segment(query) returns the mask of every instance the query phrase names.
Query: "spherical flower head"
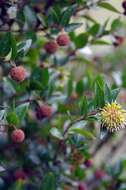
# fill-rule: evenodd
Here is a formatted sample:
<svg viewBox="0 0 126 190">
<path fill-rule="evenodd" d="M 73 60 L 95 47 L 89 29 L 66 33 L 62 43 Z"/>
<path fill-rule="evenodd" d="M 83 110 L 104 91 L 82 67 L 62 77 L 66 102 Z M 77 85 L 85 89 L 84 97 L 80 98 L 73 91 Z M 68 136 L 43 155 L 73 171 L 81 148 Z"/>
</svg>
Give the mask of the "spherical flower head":
<svg viewBox="0 0 126 190">
<path fill-rule="evenodd" d="M 25 137 L 24 131 L 20 129 L 16 129 L 12 132 L 11 137 L 13 142 L 16 143 L 22 143 L 24 141 Z"/>
<path fill-rule="evenodd" d="M 121 105 L 116 103 L 117 102 L 115 102 L 110 103 L 112 104 L 108 103 L 102 108 L 100 115 L 101 115 L 101 127 L 106 128 L 108 131 L 113 132 L 119 130 L 123 128 L 125 128 L 126 124 L 126 110 L 122 109 Z"/>
<path fill-rule="evenodd" d="M 58 44 L 54 41 L 50 41 L 50 42 L 45 43 L 44 48 L 47 53 L 52 54 L 56 53 L 56 52 L 58 48 Z"/>
<path fill-rule="evenodd" d="M 26 76 L 26 71 L 24 67 L 22 66 L 15 66 L 17 67 L 13 67 L 10 72 L 10 74 L 11 78 L 17 82 L 21 82 L 25 80 Z"/>
<path fill-rule="evenodd" d="M 59 46 L 68 46 L 70 44 L 70 40 L 69 36 L 65 33 L 61 34 L 60 34 L 57 39 L 57 42 Z"/>
</svg>

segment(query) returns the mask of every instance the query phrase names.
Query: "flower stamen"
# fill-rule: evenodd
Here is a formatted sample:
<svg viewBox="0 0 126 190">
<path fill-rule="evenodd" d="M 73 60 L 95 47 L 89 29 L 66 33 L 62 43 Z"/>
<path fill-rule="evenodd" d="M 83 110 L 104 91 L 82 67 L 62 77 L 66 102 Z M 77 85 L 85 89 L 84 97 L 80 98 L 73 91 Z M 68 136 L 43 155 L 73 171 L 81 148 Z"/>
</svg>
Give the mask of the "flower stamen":
<svg viewBox="0 0 126 190">
<path fill-rule="evenodd" d="M 117 102 L 113 102 L 110 104 L 111 103 L 107 103 L 101 110 L 101 114 L 100 112 L 101 118 L 101 127 L 106 128 L 108 131 L 113 132 L 121 129 L 126 127 L 126 110 L 122 109 L 121 105 L 116 103 Z"/>
</svg>

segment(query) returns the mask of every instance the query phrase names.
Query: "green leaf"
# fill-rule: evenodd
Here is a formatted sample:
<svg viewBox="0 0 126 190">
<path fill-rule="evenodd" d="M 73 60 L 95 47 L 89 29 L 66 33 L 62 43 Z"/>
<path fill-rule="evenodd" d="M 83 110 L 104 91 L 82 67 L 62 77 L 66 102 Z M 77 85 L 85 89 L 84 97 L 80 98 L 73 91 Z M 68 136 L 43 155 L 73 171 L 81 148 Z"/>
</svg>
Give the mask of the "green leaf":
<svg viewBox="0 0 126 190">
<path fill-rule="evenodd" d="M 84 180 L 85 176 L 85 172 L 84 169 L 79 166 L 77 167 L 76 168 L 74 172 L 74 175 L 80 180 Z"/>
<path fill-rule="evenodd" d="M 111 92 L 112 101 L 115 101 L 120 91 L 120 89 L 118 88 L 114 89 L 112 89 Z"/>
<path fill-rule="evenodd" d="M 0 57 L 3 57 L 7 55 L 7 53 L 8 55 L 11 49 L 11 34 L 12 33 L 8 32 L 3 35 L 5 36 L 2 36 L 1 40 L 0 38 Z"/>
<path fill-rule="evenodd" d="M 98 82 L 101 88 L 104 89 L 105 84 L 104 80 L 105 81 L 104 77 L 102 75 L 98 75 L 95 80 L 97 82 Z"/>
<path fill-rule="evenodd" d="M 114 31 L 122 27 L 122 23 L 118 17 L 117 19 L 113 20 L 112 24 L 111 25 L 111 31 Z"/>
<path fill-rule="evenodd" d="M 100 29 L 100 24 L 96 23 L 88 30 L 89 34 L 93 35 L 91 36 L 96 36 L 98 33 Z"/>
<path fill-rule="evenodd" d="M 81 23 L 71 23 L 69 24 L 64 28 L 66 32 L 71 32 L 75 30 L 81 26 L 83 24 Z"/>
<path fill-rule="evenodd" d="M 76 48 L 83 48 L 85 45 L 86 47 L 86 45 L 88 42 L 88 37 L 89 37 L 87 33 L 83 33 L 79 34 L 79 35 L 75 37 L 74 41 Z"/>
<path fill-rule="evenodd" d="M 96 137 L 89 131 L 84 129 L 76 128 L 72 128 L 68 131 L 71 132 L 73 132 L 77 134 L 81 135 L 87 138 L 88 139 L 96 139 Z"/>
<path fill-rule="evenodd" d="M 27 40 L 23 42 L 19 43 L 17 48 L 18 58 L 20 56 L 21 57 L 25 55 L 26 55 L 30 48 L 32 44 L 32 40 L 30 39 Z"/>
<path fill-rule="evenodd" d="M 57 23 L 58 24 L 59 24 L 60 18 L 61 16 L 58 10 L 58 9 L 51 8 L 49 14 L 47 22 L 48 22 L 48 25 L 52 25 Z"/>
<path fill-rule="evenodd" d="M 50 131 L 51 135 L 57 138 L 62 140 L 63 138 L 63 136 L 60 131 L 56 128 L 52 128 Z"/>
<path fill-rule="evenodd" d="M 65 26 L 67 26 L 69 23 L 71 17 L 73 13 L 73 8 L 72 7 L 68 7 L 62 14 L 61 21 L 60 20 L 60 25 Z"/>
<path fill-rule="evenodd" d="M 29 25 L 30 24 L 31 26 L 35 26 L 37 22 L 37 20 L 36 16 L 34 12 L 30 7 L 26 5 L 24 8 L 24 14 L 25 18 Z"/>
<path fill-rule="evenodd" d="M 81 95 L 83 94 L 84 88 L 84 84 L 82 80 L 81 80 L 77 83 L 76 88 L 76 92 Z"/>
<path fill-rule="evenodd" d="M 19 123 L 19 119 L 16 113 L 16 112 L 13 111 L 8 113 L 6 118 L 9 124 L 12 125 L 18 125 Z"/>
<path fill-rule="evenodd" d="M 110 90 L 112 89 L 109 89 L 109 88 L 106 83 L 105 88 L 105 101 L 110 103 L 115 101 L 120 91 L 120 89 L 118 88 Z"/>
<path fill-rule="evenodd" d="M 115 8 L 112 4 L 105 2 L 102 2 L 98 3 L 99 6 L 106 9 L 110 11 L 112 11 L 116 13 L 120 13 L 120 11 Z"/>
<path fill-rule="evenodd" d="M 71 76 L 69 80 L 68 79 L 67 90 L 67 94 L 69 98 L 71 94 L 72 94 L 73 88 L 73 80 Z"/>
<path fill-rule="evenodd" d="M 98 76 L 95 81 L 95 106 L 98 107 L 103 107 L 105 104 L 104 87 L 105 85 L 104 86 L 104 81 L 102 77 L 100 76 Z"/>
<path fill-rule="evenodd" d="M 94 20 L 94 18 L 93 18 L 88 15 L 84 15 L 84 19 L 85 18 L 90 21 L 94 23 L 98 23 L 96 22 L 98 21 Z"/>
<path fill-rule="evenodd" d="M 50 173 L 46 174 L 43 179 L 41 186 L 39 190 L 56 190 L 56 180 L 54 175 L 51 171 Z"/>
<path fill-rule="evenodd" d="M 108 86 L 109 85 L 105 84 L 105 101 L 111 103 L 112 101 L 111 95 L 111 91 Z"/>
<path fill-rule="evenodd" d="M 100 139 L 102 140 L 107 137 L 108 133 L 107 129 L 105 128 L 101 128 L 100 131 Z"/>
<path fill-rule="evenodd" d="M 12 34 L 11 37 L 11 59 L 14 60 L 15 60 L 15 59 L 17 55 L 17 47 L 15 38 Z"/>
<path fill-rule="evenodd" d="M 40 69 L 40 67 L 36 67 L 33 71 L 31 78 L 31 87 L 38 90 L 43 90 L 47 87 L 49 79 L 49 73 L 47 68 Z"/>
<path fill-rule="evenodd" d="M 86 116 L 88 112 L 88 102 L 86 96 L 84 96 L 81 101 L 80 104 L 81 111 L 81 115 L 82 115 Z"/>
<path fill-rule="evenodd" d="M 97 45 L 110 45 L 112 44 L 108 42 L 103 40 L 96 40 L 92 41 L 92 44 Z"/>
<path fill-rule="evenodd" d="M 4 119 L 6 112 L 6 110 L 0 110 L 0 121 Z"/>
<path fill-rule="evenodd" d="M 17 115 L 21 121 L 23 120 L 27 113 L 29 105 L 29 103 L 23 103 L 25 104 L 20 104 L 22 105 L 17 106 L 15 110 Z"/>
<path fill-rule="evenodd" d="M 24 183 L 24 181 L 22 180 L 16 180 L 18 181 L 14 183 L 11 188 L 8 189 L 10 190 L 25 190 Z"/>
</svg>

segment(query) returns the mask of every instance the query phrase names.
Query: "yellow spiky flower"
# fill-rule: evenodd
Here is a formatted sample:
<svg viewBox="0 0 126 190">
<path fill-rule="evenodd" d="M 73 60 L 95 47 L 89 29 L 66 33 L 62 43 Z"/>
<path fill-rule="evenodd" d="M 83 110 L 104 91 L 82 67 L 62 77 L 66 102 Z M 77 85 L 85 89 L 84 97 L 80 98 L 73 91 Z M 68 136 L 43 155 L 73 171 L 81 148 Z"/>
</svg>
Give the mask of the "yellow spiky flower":
<svg viewBox="0 0 126 190">
<path fill-rule="evenodd" d="M 122 109 L 121 105 L 116 103 L 117 102 L 113 102 L 111 103 L 107 103 L 101 110 L 100 117 L 101 115 L 101 126 L 102 128 L 106 128 L 108 131 L 113 132 L 121 129 L 126 127 L 126 110 Z"/>
</svg>

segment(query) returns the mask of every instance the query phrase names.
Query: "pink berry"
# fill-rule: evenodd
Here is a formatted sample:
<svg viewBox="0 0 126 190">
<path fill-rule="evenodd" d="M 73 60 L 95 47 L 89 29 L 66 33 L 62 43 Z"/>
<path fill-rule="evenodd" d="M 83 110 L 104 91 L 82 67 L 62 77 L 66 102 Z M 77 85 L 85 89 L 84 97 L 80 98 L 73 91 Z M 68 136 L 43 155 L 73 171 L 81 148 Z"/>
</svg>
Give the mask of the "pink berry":
<svg viewBox="0 0 126 190">
<path fill-rule="evenodd" d="M 86 168 L 87 166 L 88 168 L 93 166 L 93 162 L 90 158 L 89 160 L 86 160 L 84 164 L 85 164 Z"/>
<path fill-rule="evenodd" d="M 122 2 L 122 6 L 126 11 L 126 0 Z"/>
<path fill-rule="evenodd" d="M 18 180 L 20 179 L 25 180 L 27 178 L 26 173 L 22 170 L 17 170 L 14 174 L 15 179 Z"/>
<path fill-rule="evenodd" d="M 105 178 L 106 173 L 102 170 L 98 170 L 94 172 L 96 173 L 94 174 L 96 179 L 99 180 L 103 178 L 104 176 Z"/>
<path fill-rule="evenodd" d="M 24 67 L 22 66 L 15 66 L 17 67 L 13 67 L 10 72 L 10 74 L 11 78 L 17 82 L 21 82 L 25 80 L 26 76 L 26 71 Z"/>
<path fill-rule="evenodd" d="M 24 141 L 25 137 L 24 131 L 20 129 L 16 129 L 12 132 L 11 137 L 13 142 L 18 143 L 22 143 Z"/>
<path fill-rule="evenodd" d="M 124 41 L 124 38 L 122 36 L 118 36 L 116 35 L 114 36 L 115 40 L 113 44 L 113 45 L 117 47 L 118 46 L 122 45 Z"/>
<path fill-rule="evenodd" d="M 70 40 L 69 36 L 65 33 L 61 34 L 60 34 L 57 39 L 57 42 L 59 46 L 68 46 L 70 44 Z"/>
<path fill-rule="evenodd" d="M 80 183 L 78 187 L 78 190 L 87 190 L 87 185 L 84 183 Z"/>
<path fill-rule="evenodd" d="M 38 107 L 36 111 L 36 115 L 37 119 L 42 120 L 40 119 L 46 118 L 50 118 L 52 115 L 52 107 L 46 104 L 41 105 L 40 107 Z"/>
<path fill-rule="evenodd" d="M 45 51 L 50 54 L 53 54 L 57 51 L 58 47 L 57 43 L 54 41 L 49 41 L 51 42 L 47 42 L 44 46 Z"/>
</svg>

